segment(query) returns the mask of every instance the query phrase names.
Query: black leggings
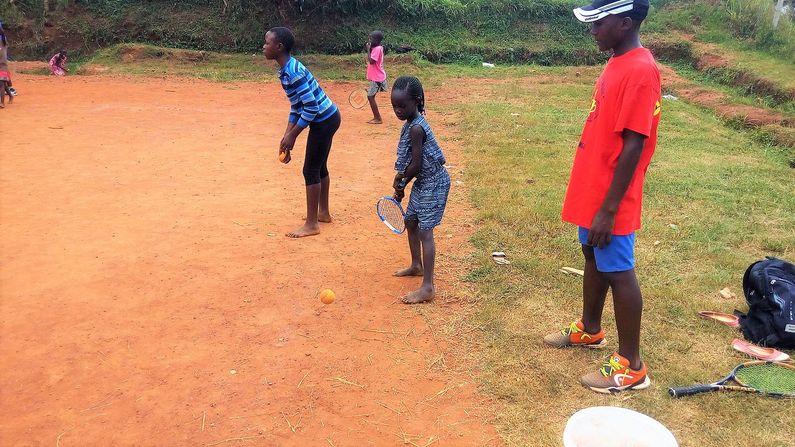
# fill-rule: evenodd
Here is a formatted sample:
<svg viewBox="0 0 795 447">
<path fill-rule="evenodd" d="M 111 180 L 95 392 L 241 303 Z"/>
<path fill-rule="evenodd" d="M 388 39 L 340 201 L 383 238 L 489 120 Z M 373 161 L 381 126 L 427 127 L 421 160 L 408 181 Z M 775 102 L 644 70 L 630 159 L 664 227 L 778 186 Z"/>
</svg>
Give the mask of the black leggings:
<svg viewBox="0 0 795 447">
<path fill-rule="evenodd" d="M 307 186 L 320 183 L 322 179 L 329 175 L 327 167 L 327 163 L 335 132 L 339 129 L 341 122 L 341 116 L 338 110 L 334 115 L 321 122 L 314 122 L 309 125 L 309 132 L 307 140 L 305 162 L 304 161 L 303 173 L 305 180 Z"/>
</svg>

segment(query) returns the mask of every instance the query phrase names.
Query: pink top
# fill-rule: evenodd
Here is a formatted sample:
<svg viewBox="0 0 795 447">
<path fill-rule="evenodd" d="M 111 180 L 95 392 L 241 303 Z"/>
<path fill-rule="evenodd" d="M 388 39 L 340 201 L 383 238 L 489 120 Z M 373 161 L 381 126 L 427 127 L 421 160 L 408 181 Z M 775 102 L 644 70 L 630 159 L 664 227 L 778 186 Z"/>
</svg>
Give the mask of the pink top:
<svg viewBox="0 0 795 447">
<path fill-rule="evenodd" d="M 376 61 L 375 63 L 369 63 L 367 67 L 367 79 L 376 82 L 382 82 L 386 80 L 386 74 L 383 63 L 384 55 L 383 47 L 379 45 L 379 46 L 372 48 L 370 54 L 370 58 Z"/>
<path fill-rule="evenodd" d="M 57 63 L 58 54 L 56 54 L 49 60 L 49 65 L 52 73 L 57 76 L 64 76 L 66 73 L 65 69 L 66 59 L 66 55 L 61 61 L 59 66 L 58 61 Z"/>
</svg>

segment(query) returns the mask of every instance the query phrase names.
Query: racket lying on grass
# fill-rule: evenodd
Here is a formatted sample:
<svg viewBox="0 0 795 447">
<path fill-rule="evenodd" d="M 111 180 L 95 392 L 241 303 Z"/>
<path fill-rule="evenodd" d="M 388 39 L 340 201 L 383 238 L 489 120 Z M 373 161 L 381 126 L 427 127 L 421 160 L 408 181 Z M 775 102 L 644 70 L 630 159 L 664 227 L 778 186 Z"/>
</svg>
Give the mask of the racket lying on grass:
<svg viewBox="0 0 795 447">
<path fill-rule="evenodd" d="M 365 107 L 368 103 L 367 89 L 357 88 L 350 93 L 348 100 L 350 105 L 356 109 L 361 109 Z"/>
<path fill-rule="evenodd" d="M 390 230 L 396 234 L 402 234 L 405 230 L 405 224 L 404 220 L 405 216 L 403 209 L 399 202 L 392 197 L 385 196 L 379 199 L 376 205 L 376 211 L 379 218 Z"/>
<path fill-rule="evenodd" d="M 687 387 L 669 388 L 669 394 L 675 398 L 719 390 L 732 391 L 741 391 L 758 393 L 770 396 L 786 398 L 795 398 L 795 366 L 783 363 L 759 361 L 752 361 L 738 365 L 728 376 L 717 382 L 710 384 L 700 384 Z M 738 385 L 728 384 L 731 380 Z"/>
</svg>

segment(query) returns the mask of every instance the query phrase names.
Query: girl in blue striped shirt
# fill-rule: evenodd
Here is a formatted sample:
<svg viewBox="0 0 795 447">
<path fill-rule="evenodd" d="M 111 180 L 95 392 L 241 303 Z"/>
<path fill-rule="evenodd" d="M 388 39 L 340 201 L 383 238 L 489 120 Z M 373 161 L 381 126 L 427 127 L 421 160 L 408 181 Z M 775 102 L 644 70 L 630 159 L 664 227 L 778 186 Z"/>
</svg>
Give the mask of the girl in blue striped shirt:
<svg viewBox="0 0 795 447">
<path fill-rule="evenodd" d="M 309 127 L 303 171 L 306 186 L 307 206 L 306 220 L 303 226 L 287 234 L 288 237 L 297 238 L 319 234 L 320 230 L 319 222 L 331 222 L 329 207 L 329 191 L 330 183 L 327 163 L 334 136 L 341 123 L 341 117 L 337 107 L 325 93 L 309 70 L 300 62 L 290 55 L 296 38 L 288 28 L 276 27 L 266 33 L 263 49 L 265 56 L 268 60 L 276 60 L 280 67 L 278 76 L 291 105 L 287 128 L 279 146 L 280 160 L 287 164 L 291 161 L 290 153 L 298 136 L 305 128 Z"/>
</svg>

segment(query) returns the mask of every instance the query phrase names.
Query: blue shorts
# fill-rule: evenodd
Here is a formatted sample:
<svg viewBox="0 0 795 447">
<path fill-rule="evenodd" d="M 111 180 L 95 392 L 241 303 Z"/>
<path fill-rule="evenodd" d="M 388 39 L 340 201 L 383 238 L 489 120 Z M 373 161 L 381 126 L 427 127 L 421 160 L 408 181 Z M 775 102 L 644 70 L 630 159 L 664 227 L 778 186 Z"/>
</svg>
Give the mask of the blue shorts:
<svg viewBox="0 0 795 447">
<path fill-rule="evenodd" d="M 634 249 L 635 241 L 635 232 L 628 235 L 612 235 L 610 242 L 603 248 L 593 247 L 598 272 L 620 272 L 633 269 L 635 265 Z M 588 240 L 589 228 L 578 227 L 579 241 L 582 245 L 588 245 Z"/>
</svg>

